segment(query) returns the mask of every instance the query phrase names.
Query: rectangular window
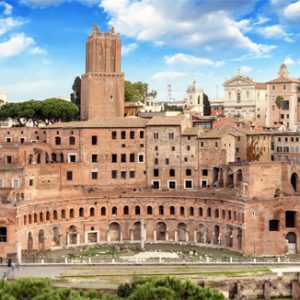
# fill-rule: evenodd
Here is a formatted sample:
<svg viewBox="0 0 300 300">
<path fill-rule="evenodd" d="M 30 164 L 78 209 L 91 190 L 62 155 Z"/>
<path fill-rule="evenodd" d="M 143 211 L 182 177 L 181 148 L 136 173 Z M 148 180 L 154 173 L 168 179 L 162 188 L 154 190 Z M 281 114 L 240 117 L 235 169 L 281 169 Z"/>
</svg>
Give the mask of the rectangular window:
<svg viewBox="0 0 300 300">
<path fill-rule="evenodd" d="M 155 158 L 154 160 L 154 164 L 156 164 L 157 166 L 158 162 L 158 158 Z"/>
<path fill-rule="evenodd" d="M 126 139 L 126 131 L 121 131 L 121 139 Z"/>
<path fill-rule="evenodd" d="M 284 100 L 283 103 L 282 109 L 285 110 L 289 110 L 289 100 Z"/>
<path fill-rule="evenodd" d="M 165 161 L 166 165 L 169 165 L 169 158 L 166 158 Z"/>
<path fill-rule="evenodd" d="M 176 189 L 176 181 L 169 181 L 168 184 L 169 189 Z"/>
<path fill-rule="evenodd" d="M 269 231 L 279 231 L 279 220 L 269 220 Z"/>
<path fill-rule="evenodd" d="M 112 179 L 116 179 L 117 177 L 117 170 L 112 170 Z"/>
<path fill-rule="evenodd" d="M 174 133 L 173 132 L 169 132 L 169 139 L 174 139 Z"/>
<path fill-rule="evenodd" d="M 160 182 L 158 181 L 152 181 L 152 188 L 155 189 L 159 189 L 160 187 Z"/>
<path fill-rule="evenodd" d="M 143 163 L 144 161 L 144 155 L 143 154 L 139 154 L 138 157 L 138 161 L 139 163 Z"/>
<path fill-rule="evenodd" d="M 7 228 L 5 227 L 0 227 L 0 242 L 7 242 Z"/>
<path fill-rule="evenodd" d="M 122 179 L 126 179 L 126 171 L 121 171 L 121 177 Z"/>
<path fill-rule="evenodd" d="M 135 178 L 135 172 L 136 171 L 132 170 L 130 172 L 130 178 Z"/>
<path fill-rule="evenodd" d="M 98 178 L 98 172 L 94 171 L 92 173 L 91 171 L 91 176 L 92 180 L 97 180 Z"/>
<path fill-rule="evenodd" d="M 293 228 L 296 227 L 296 212 L 294 211 L 286 211 L 285 214 L 285 226 L 289 228 Z"/>
<path fill-rule="evenodd" d="M 140 138 L 143 139 L 144 137 L 144 131 L 140 131 Z"/>
<path fill-rule="evenodd" d="M 159 169 L 153 169 L 153 176 L 155 177 L 159 177 Z"/>
<path fill-rule="evenodd" d="M 91 144 L 93 145 L 97 145 L 97 136 L 92 136 L 91 139 Z"/>
<path fill-rule="evenodd" d="M 12 157 L 10 156 L 6 156 L 6 162 L 7 164 L 11 164 L 12 162 Z"/>
<path fill-rule="evenodd" d="M 158 132 L 154 132 L 154 139 L 159 139 L 159 133 Z"/>
<path fill-rule="evenodd" d="M 77 159 L 76 155 L 74 154 L 70 154 L 69 157 L 69 163 L 75 163 Z"/>
<path fill-rule="evenodd" d="M 5 139 L 6 143 L 11 143 L 12 140 L 11 137 L 6 137 Z"/>
<path fill-rule="evenodd" d="M 135 132 L 134 131 L 130 131 L 130 139 L 135 139 Z"/>
<path fill-rule="evenodd" d="M 98 161 L 98 155 L 96 154 L 92 154 L 92 160 L 91 158 L 92 162 L 93 163 L 97 163 Z"/>
<path fill-rule="evenodd" d="M 117 154 L 112 154 L 112 163 L 117 163 Z"/>
<path fill-rule="evenodd" d="M 171 148 L 173 152 L 176 150 L 174 145 L 173 147 L 172 145 L 172 148 Z"/>
<path fill-rule="evenodd" d="M 20 187 L 20 183 L 19 179 L 13 179 L 12 183 L 12 187 L 15 188 L 19 188 Z"/>
<path fill-rule="evenodd" d="M 73 180 L 73 172 L 71 171 L 67 171 L 67 180 L 69 181 Z"/>
<path fill-rule="evenodd" d="M 126 162 L 126 154 L 121 154 L 121 162 L 124 163 Z"/>
<path fill-rule="evenodd" d="M 185 189 L 192 189 L 193 188 L 193 184 L 192 180 L 185 180 Z"/>
<path fill-rule="evenodd" d="M 26 140 L 26 138 L 24 137 L 20 137 L 19 140 L 22 145 Z"/>
<path fill-rule="evenodd" d="M 187 151 L 190 151 L 190 146 L 188 144 L 187 149 Z"/>
<path fill-rule="evenodd" d="M 130 162 L 135 162 L 135 153 L 131 153 L 130 156 Z"/>
<path fill-rule="evenodd" d="M 112 139 L 117 139 L 117 132 L 116 131 L 112 131 Z"/>
</svg>

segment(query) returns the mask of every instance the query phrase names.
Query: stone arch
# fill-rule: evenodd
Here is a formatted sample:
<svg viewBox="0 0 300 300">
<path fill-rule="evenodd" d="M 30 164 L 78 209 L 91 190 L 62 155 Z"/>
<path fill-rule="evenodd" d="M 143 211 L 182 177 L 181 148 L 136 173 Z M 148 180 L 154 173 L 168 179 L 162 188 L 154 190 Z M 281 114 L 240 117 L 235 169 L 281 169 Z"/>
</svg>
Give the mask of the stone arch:
<svg viewBox="0 0 300 300">
<path fill-rule="evenodd" d="M 221 235 L 220 231 L 220 227 L 219 225 L 215 225 L 214 227 L 213 236 L 213 243 L 217 245 L 221 244 L 220 243 L 220 239 Z"/>
<path fill-rule="evenodd" d="M 138 241 L 136 240 L 141 240 L 141 222 L 137 221 L 139 222 L 135 222 L 133 225 L 133 240 Z"/>
<path fill-rule="evenodd" d="M 121 239 L 121 230 L 120 225 L 116 222 L 114 222 L 109 225 L 109 241 L 120 241 Z"/>
<path fill-rule="evenodd" d="M 296 233 L 292 232 L 288 232 L 290 233 L 287 233 L 285 239 L 286 237 L 288 249 L 288 254 L 296 254 L 297 250 L 296 251 L 297 247 L 297 238 Z"/>
<path fill-rule="evenodd" d="M 240 170 L 237 170 L 236 176 L 237 180 L 237 184 L 241 184 L 243 181 L 243 176 L 242 169 L 238 169 Z"/>
<path fill-rule="evenodd" d="M 182 205 L 180 208 L 180 215 L 184 216 L 185 212 L 185 209 Z"/>
<path fill-rule="evenodd" d="M 229 188 L 233 188 L 234 186 L 234 175 L 233 170 L 229 168 L 228 170 L 227 168 L 227 182 L 226 186 Z"/>
<path fill-rule="evenodd" d="M 56 163 L 57 161 L 57 154 L 55 153 L 51 153 L 51 162 Z"/>
<path fill-rule="evenodd" d="M 33 241 L 32 232 L 29 232 L 28 235 L 27 244 L 27 248 L 28 250 L 32 250 L 33 248 Z"/>
<path fill-rule="evenodd" d="M 69 218 L 74 218 L 74 210 L 72 207 L 69 211 Z"/>
<path fill-rule="evenodd" d="M 152 206 L 147 206 L 147 215 L 152 215 L 153 211 Z"/>
<path fill-rule="evenodd" d="M 28 162 L 29 164 L 33 164 L 34 162 L 34 158 L 33 154 L 29 154 L 28 158 Z"/>
<path fill-rule="evenodd" d="M 164 215 L 164 206 L 160 205 L 159 208 L 159 215 Z"/>
<path fill-rule="evenodd" d="M 46 213 L 46 220 L 49 221 L 50 219 L 50 212 L 48 210 Z"/>
<path fill-rule="evenodd" d="M 135 209 L 135 215 L 140 215 L 141 214 L 141 210 L 140 206 L 136 206 Z"/>
<path fill-rule="evenodd" d="M 40 212 L 39 217 L 39 221 L 42 222 L 44 221 L 43 212 Z"/>
<path fill-rule="evenodd" d="M 60 246 L 61 242 L 61 234 L 60 236 L 58 227 L 54 227 L 53 230 L 53 241 L 55 246 Z"/>
<path fill-rule="evenodd" d="M 294 192 L 297 192 L 299 188 L 298 185 L 299 187 L 299 179 L 298 174 L 294 172 L 295 173 L 292 173 L 290 180 L 290 182 L 293 188 Z"/>
<path fill-rule="evenodd" d="M 243 238 L 242 230 L 243 229 L 239 228 L 237 230 L 237 244 L 238 250 L 242 250 L 242 246 Z"/>
<path fill-rule="evenodd" d="M 167 227 L 166 223 L 162 222 L 158 222 L 156 226 L 156 232 L 157 240 L 160 241 L 166 241 L 167 239 Z"/>
<path fill-rule="evenodd" d="M 117 215 L 117 207 L 115 206 L 113 207 L 112 208 L 112 215 Z"/>
<path fill-rule="evenodd" d="M 170 208 L 170 215 L 175 215 L 175 207 L 174 206 L 170 206 L 169 210 Z"/>
<path fill-rule="evenodd" d="M 105 216 L 106 214 L 106 207 L 101 207 L 101 216 Z"/>
<path fill-rule="evenodd" d="M 188 233 L 187 225 L 184 223 L 179 223 L 177 227 L 178 237 L 178 241 L 181 241 L 186 242 L 188 239 L 187 235 Z"/>
<path fill-rule="evenodd" d="M 226 230 L 226 247 L 232 248 L 233 246 L 233 227 L 229 225 L 227 225 Z"/>
<path fill-rule="evenodd" d="M 92 207 L 90 209 L 90 216 L 95 216 L 95 209 L 96 208 Z"/>
<path fill-rule="evenodd" d="M 196 239 L 197 243 L 206 243 L 207 239 L 206 229 L 204 224 L 198 224 L 196 230 Z"/>
<path fill-rule="evenodd" d="M 44 230 L 42 229 L 40 229 L 38 233 L 38 239 L 39 249 L 40 249 L 44 250 L 45 248 L 45 237 Z"/>
<path fill-rule="evenodd" d="M 67 237 L 67 244 L 74 245 L 78 244 L 78 240 L 79 232 L 78 234 L 76 226 L 72 225 L 68 228 Z"/>
</svg>

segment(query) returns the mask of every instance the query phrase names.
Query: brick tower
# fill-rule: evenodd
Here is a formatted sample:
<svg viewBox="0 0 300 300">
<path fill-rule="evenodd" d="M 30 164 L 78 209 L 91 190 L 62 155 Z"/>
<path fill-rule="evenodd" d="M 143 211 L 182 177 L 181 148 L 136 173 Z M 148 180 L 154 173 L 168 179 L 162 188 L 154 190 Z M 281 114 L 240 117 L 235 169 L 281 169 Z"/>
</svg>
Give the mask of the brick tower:
<svg viewBox="0 0 300 300">
<path fill-rule="evenodd" d="M 94 24 L 92 34 L 88 37 L 86 45 L 86 73 L 82 75 L 81 90 L 81 120 L 88 120 L 97 117 L 124 117 L 124 75 L 121 71 L 121 42 L 119 34 L 114 34 L 114 30 L 112 27 L 108 33 L 99 32 L 98 27 Z"/>
</svg>

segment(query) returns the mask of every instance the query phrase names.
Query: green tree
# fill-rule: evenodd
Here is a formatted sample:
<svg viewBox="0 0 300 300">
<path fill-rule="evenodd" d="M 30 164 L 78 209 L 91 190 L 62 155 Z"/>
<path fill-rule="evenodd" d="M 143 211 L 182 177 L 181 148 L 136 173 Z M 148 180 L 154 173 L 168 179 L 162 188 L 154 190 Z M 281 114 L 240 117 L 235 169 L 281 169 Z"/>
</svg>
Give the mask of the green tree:
<svg viewBox="0 0 300 300">
<path fill-rule="evenodd" d="M 149 95 L 156 97 L 157 93 L 155 90 L 152 90 L 149 94 L 148 91 L 148 84 L 140 81 L 135 82 L 125 81 L 125 102 L 144 102 L 144 99 Z"/>
<path fill-rule="evenodd" d="M 81 79 L 78 75 L 74 80 L 72 87 L 73 92 L 72 92 L 70 96 L 71 102 L 78 106 L 80 113 L 81 101 Z"/>
<path fill-rule="evenodd" d="M 207 95 L 205 93 L 203 96 L 203 110 L 204 116 L 210 116 L 211 114 L 211 107 L 209 99 Z"/>
</svg>

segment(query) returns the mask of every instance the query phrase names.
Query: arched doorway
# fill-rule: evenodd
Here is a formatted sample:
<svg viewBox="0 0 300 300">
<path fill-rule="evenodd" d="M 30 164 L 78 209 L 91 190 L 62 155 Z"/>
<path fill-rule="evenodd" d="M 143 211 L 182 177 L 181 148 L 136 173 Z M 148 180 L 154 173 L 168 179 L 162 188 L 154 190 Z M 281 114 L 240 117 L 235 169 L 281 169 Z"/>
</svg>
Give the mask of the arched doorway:
<svg viewBox="0 0 300 300">
<path fill-rule="evenodd" d="M 178 241 L 181 241 L 186 242 L 187 240 L 187 225 L 184 223 L 179 223 L 177 227 L 178 235 Z"/>
<path fill-rule="evenodd" d="M 215 245 L 219 245 L 220 237 L 220 227 L 219 225 L 215 225 L 214 227 L 213 238 L 213 242 Z"/>
<path fill-rule="evenodd" d="M 78 235 L 77 228 L 73 225 L 69 227 L 68 232 L 68 244 L 72 245 L 76 245 L 78 242 Z"/>
<path fill-rule="evenodd" d="M 141 240 L 141 223 L 139 222 L 135 222 L 133 226 L 133 240 L 138 241 L 136 240 Z"/>
<path fill-rule="evenodd" d="M 33 248 L 33 242 L 32 233 L 30 232 L 28 233 L 28 237 L 27 246 L 28 250 L 32 250 Z"/>
<path fill-rule="evenodd" d="M 232 248 L 233 246 L 233 229 L 232 227 L 227 225 L 226 232 L 226 247 L 228 247 Z"/>
<path fill-rule="evenodd" d="M 44 250 L 45 248 L 45 241 L 44 230 L 40 229 L 42 230 L 39 230 L 38 236 L 39 248 L 40 249 Z"/>
<path fill-rule="evenodd" d="M 242 250 L 242 240 L 243 238 L 242 233 L 242 229 L 240 228 L 238 228 L 237 233 L 237 244 L 238 250 Z"/>
<path fill-rule="evenodd" d="M 227 172 L 227 186 L 228 188 L 232 188 L 234 187 L 234 183 L 233 176 L 234 178 L 233 171 L 231 169 L 228 169 Z"/>
<path fill-rule="evenodd" d="M 165 223 L 163 222 L 159 222 L 156 227 L 157 239 L 159 241 L 165 241 L 166 239 L 167 227 Z"/>
<path fill-rule="evenodd" d="M 243 170 L 239 169 L 236 174 L 237 174 L 237 184 L 238 184 L 242 183 L 243 179 L 243 176 L 242 171 Z"/>
<path fill-rule="evenodd" d="M 287 232 L 286 238 L 288 245 L 288 254 L 296 254 L 297 238 L 296 234 L 293 232 L 289 232 L 288 234 Z"/>
<path fill-rule="evenodd" d="M 291 177 L 290 182 L 294 190 L 294 192 L 297 192 L 297 188 L 298 182 L 299 178 L 298 180 L 298 175 L 295 173 L 293 173 Z"/>
<path fill-rule="evenodd" d="M 61 234 L 60 236 L 58 227 L 54 227 L 53 230 L 53 241 L 55 246 L 60 246 L 60 240 Z"/>
<path fill-rule="evenodd" d="M 197 227 L 196 234 L 196 239 L 197 243 L 206 243 L 207 239 L 206 234 L 206 229 L 204 225 L 203 224 L 199 224 Z"/>
<path fill-rule="evenodd" d="M 118 223 L 114 222 L 109 225 L 109 240 L 112 241 L 120 241 L 120 235 L 121 237 L 120 230 L 120 225 Z"/>
</svg>

